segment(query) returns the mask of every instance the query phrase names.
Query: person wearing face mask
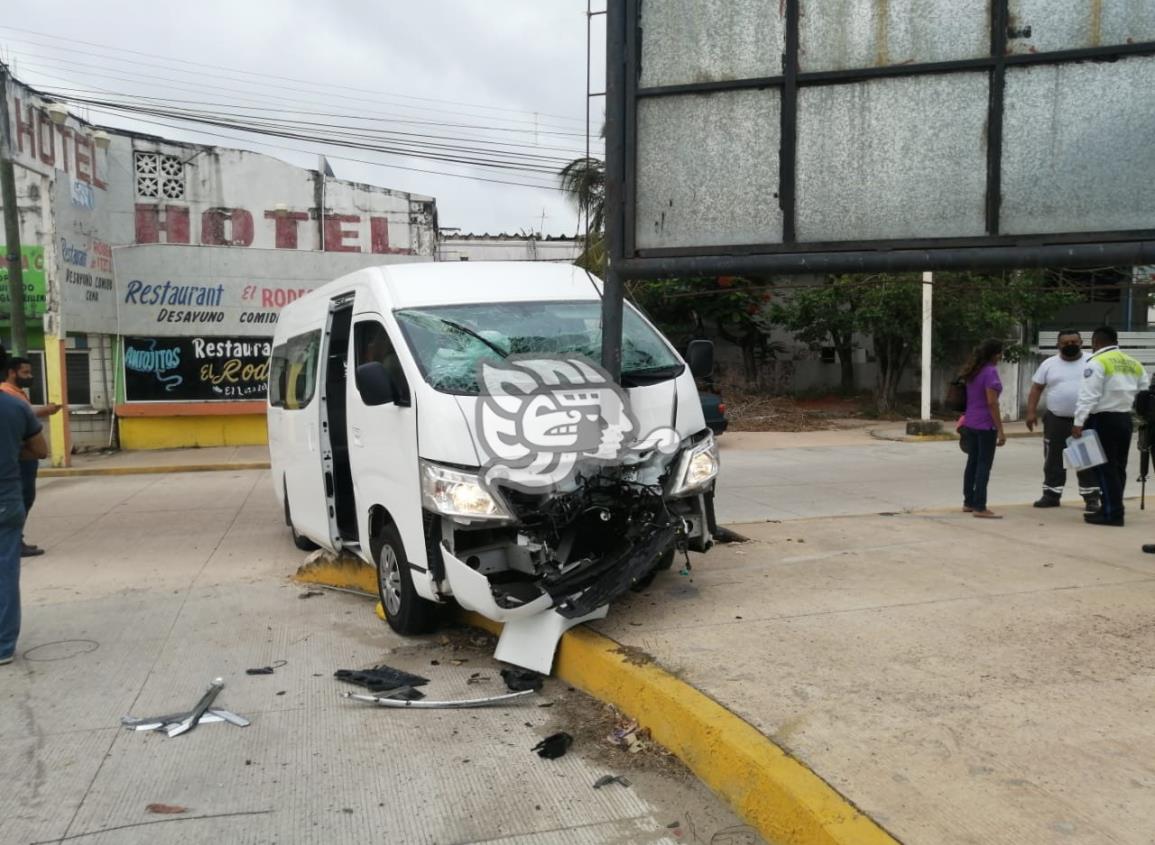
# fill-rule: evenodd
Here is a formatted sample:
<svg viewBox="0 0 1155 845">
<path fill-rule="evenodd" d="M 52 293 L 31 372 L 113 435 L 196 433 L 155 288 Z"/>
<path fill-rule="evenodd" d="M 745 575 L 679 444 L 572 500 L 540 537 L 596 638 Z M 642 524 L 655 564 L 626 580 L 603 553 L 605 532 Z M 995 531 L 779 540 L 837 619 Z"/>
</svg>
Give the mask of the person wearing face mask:
<svg viewBox="0 0 1155 845">
<path fill-rule="evenodd" d="M 1058 507 L 1066 484 L 1067 472 L 1063 460 L 1063 452 L 1072 431 L 1080 386 L 1087 356 L 1083 351 L 1081 333 L 1073 330 L 1063 330 L 1058 337 L 1058 353 L 1046 359 L 1035 372 L 1027 406 L 1026 423 L 1028 430 L 1033 431 L 1038 423 L 1038 404 L 1045 391 L 1047 411 L 1043 417 L 1044 450 L 1043 485 L 1042 497 L 1033 504 L 1038 508 Z M 1085 470 L 1078 473 L 1079 494 L 1084 498 L 1086 513 L 1096 513 L 1100 507 L 1100 488 L 1094 470 Z"/>
<path fill-rule="evenodd" d="M 14 356 L 8 358 L 5 381 L 0 382 L 0 391 L 30 404 L 26 390 L 34 384 L 31 361 L 27 358 Z M 19 461 L 25 510 L 26 514 L 30 511 L 35 500 L 39 459 L 33 456 L 21 454 Z M 50 403 L 45 405 L 33 407 L 33 412 L 38 419 L 46 418 L 60 411 L 61 405 Z M 35 545 L 24 542 L 22 537 L 21 544 L 21 557 L 32 557 L 44 554 L 44 550 Z"/>
</svg>

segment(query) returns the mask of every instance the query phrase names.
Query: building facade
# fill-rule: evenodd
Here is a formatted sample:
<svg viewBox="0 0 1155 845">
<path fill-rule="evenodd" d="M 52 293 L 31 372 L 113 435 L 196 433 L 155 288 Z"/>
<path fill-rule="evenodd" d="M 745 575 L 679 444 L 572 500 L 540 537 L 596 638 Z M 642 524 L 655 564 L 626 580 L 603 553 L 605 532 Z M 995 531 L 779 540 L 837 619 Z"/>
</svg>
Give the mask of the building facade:
<svg viewBox="0 0 1155 845">
<path fill-rule="evenodd" d="M 52 417 L 53 463 L 62 465 L 74 447 L 89 448 L 118 442 L 117 417 L 132 421 L 123 430 L 125 448 L 265 441 L 255 410 L 263 397 L 252 390 L 227 394 L 168 391 L 161 399 L 144 394 L 130 362 L 142 362 L 141 349 L 177 343 L 190 350 L 228 350 L 222 339 L 247 353 L 272 337 L 271 323 L 240 322 L 237 309 L 247 291 L 267 321 L 290 296 L 358 267 L 395 261 L 435 260 L 437 248 L 437 215 L 435 199 L 341 180 L 258 153 L 170 141 L 154 136 L 96 127 L 71 115 L 31 88 L 9 79 L 6 104 L 16 173 L 29 351 L 42 376 L 32 398 L 66 403 L 69 412 Z M 0 336 L 11 343 L 6 271 L 0 287 Z M 119 249 L 151 244 L 147 251 Z"/>
</svg>

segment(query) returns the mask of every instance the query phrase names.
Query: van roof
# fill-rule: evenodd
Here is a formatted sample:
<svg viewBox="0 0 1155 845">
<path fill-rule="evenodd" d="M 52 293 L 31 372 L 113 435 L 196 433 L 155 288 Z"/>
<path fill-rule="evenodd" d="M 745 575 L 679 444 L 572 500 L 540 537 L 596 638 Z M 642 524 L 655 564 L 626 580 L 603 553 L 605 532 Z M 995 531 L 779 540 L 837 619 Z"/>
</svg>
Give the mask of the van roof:
<svg viewBox="0 0 1155 845">
<path fill-rule="evenodd" d="M 389 291 L 390 298 L 396 307 L 401 308 L 499 301 L 566 300 L 599 299 L 602 283 L 600 279 L 575 266 L 542 262 L 437 262 L 387 265 L 376 268 Z"/>
</svg>

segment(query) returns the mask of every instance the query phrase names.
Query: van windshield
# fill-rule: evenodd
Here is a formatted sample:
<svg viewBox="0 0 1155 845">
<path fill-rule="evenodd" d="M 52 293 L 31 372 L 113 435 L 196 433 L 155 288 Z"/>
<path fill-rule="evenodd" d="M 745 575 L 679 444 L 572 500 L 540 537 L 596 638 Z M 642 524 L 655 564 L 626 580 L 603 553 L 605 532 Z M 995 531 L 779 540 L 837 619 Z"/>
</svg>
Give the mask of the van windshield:
<svg viewBox="0 0 1155 845">
<path fill-rule="evenodd" d="M 535 353 L 550 355 L 578 354 L 598 363 L 601 353 L 601 305 L 599 301 L 552 302 L 512 302 L 459 305 L 400 310 L 394 313 L 426 381 L 440 392 L 477 395 L 481 390 L 476 379 L 480 361 L 496 362 L 508 356 Z M 625 386 L 654 383 L 677 377 L 685 368 L 662 338 L 627 304 L 624 311 L 622 365 Z"/>
</svg>

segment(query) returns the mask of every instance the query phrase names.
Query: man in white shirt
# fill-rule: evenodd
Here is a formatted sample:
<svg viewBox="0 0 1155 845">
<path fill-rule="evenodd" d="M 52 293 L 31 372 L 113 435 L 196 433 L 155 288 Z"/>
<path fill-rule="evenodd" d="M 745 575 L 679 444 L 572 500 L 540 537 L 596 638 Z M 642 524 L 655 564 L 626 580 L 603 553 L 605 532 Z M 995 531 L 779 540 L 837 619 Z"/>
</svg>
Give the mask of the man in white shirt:
<svg viewBox="0 0 1155 845">
<path fill-rule="evenodd" d="M 1038 405 L 1045 392 L 1047 410 L 1043 418 L 1044 450 L 1044 476 L 1042 497 L 1033 504 L 1038 508 L 1059 507 L 1068 474 L 1062 459 L 1067 439 L 1071 436 L 1079 391 L 1088 356 L 1083 352 L 1081 334 L 1074 330 L 1063 330 L 1058 335 L 1058 353 L 1046 359 L 1035 372 L 1027 406 L 1026 425 L 1033 432 L 1038 422 Z M 1100 509 L 1100 486 L 1092 469 L 1078 472 L 1079 492 L 1085 503 L 1085 512 L 1094 513 Z"/>
<path fill-rule="evenodd" d="M 1087 361 L 1077 403 L 1072 436 L 1079 439 L 1085 428 L 1096 431 L 1107 462 L 1094 468 L 1100 481 L 1102 509 L 1097 513 L 1083 515 L 1088 524 L 1124 526 L 1124 490 L 1127 464 L 1132 437 L 1132 409 L 1137 393 L 1149 385 L 1148 374 L 1140 363 L 1118 349 L 1117 333 L 1111 327 L 1100 327 L 1093 332 L 1092 343 L 1094 352 Z"/>
</svg>

